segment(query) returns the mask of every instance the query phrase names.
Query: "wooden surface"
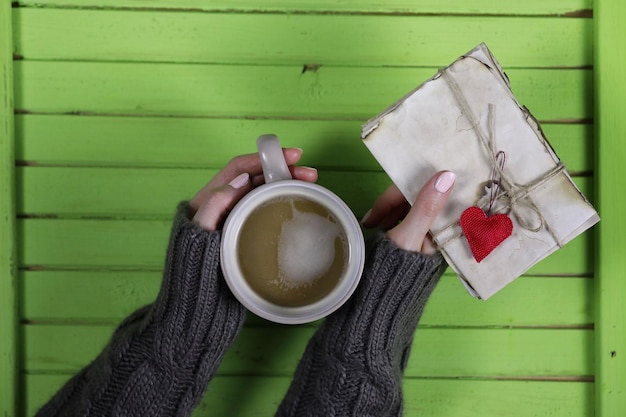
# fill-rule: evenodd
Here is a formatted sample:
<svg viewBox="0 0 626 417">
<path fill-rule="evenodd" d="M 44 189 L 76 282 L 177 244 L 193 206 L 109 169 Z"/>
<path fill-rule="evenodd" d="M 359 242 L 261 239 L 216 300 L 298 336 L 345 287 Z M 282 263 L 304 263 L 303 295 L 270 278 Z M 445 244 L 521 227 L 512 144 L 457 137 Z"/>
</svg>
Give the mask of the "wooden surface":
<svg viewBox="0 0 626 417">
<path fill-rule="evenodd" d="M 14 94 L 15 116 L 5 100 L 0 115 L 3 125 L 2 152 L 2 248 L 1 263 L 2 314 L 18 310 L 20 319 L 2 315 L 0 339 L 19 324 L 19 336 L 0 340 L 2 359 L 0 397 L 5 415 L 31 416 L 66 380 L 101 349 L 116 324 L 136 308 L 152 301 L 157 292 L 170 223 L 176 202 L 189 197 L 235 154 L 254 152 L 254 140 L 260 133 L 277 132 L 285 145 L 304 148 L 303 163 L 320 169 L 320 182 L 340 194 L 359 217 L 390 182 L 360 141 L 360 125 L 479 42 L 485 41 L 506 70 L 517 98 L 540 120 L 549 140 L 582 190 L 600 206 L 601 228 L 583 234 L 485 303 L 472 299 L 449 271 L 434 292 L 419 327 L 404 384 L 407 416 L 525 416 L 539 415 L 615 417 L 624 414 L 625 314 L 619 298 L 624 292 L 619 198 L 615 194 L 624 176 L 623 55 L 613 53 L 625 8 L 605 0 L 551 0 L 524 2 L 507 0 L 275 1 L 152 0 L 36 0 L 2 3 L 0 27 L 12 31 L 12 41 L 1 42 L 3 77 L 12 72 L 14 81 L 0 87 L 3 99 Z M 231 349 L 195 415 L 271 416 L 285 391 L 300 354 L 316 325 L 284 327 L 251 316 L 235 346 Z M 19 293 L 14 301 L 10 262 L 14 246 L 17 250 Z"/>
<path fill-rule="evenodd" d="M 9 2 L 3 1 L 0 5 L 0 416 L 13 416 L 17 414 L 16 403 L 18 380 L 18 343 L 17 336 L 18 320 L 17 301 L 18 291 L 17 287 L 16 230 L 14 155 L 15 146 L 14 139 L 13 92 L 13 76 L 12 55 L 13 45 L 11 11 Z"/>
<path fill-rule="evenodd" d="M 596 181 L 600 186 L 597 192 L 598 205 L 603 221 L 597 231 L 596 299 L 596 363 L 596 393 L 597 399 L 596 416 L 624 415 L 626 411 L 626 305 L 623 300 L 626 293 L 626 269 L 624 265 L 624 236 L 626 232 L 626 221 L 623 214 L 624 162 L 626 158 L 626 121 L 624 117 L 626 106 L 624 99 L 626 92 L 626 31 L 623 24 L 626 13 L 626 3 L 602 0 L 597 2 L 596 27 L 596 64 L 595 68 L 596 102 L 596 134 L 598 141 Z"/>
</svg>

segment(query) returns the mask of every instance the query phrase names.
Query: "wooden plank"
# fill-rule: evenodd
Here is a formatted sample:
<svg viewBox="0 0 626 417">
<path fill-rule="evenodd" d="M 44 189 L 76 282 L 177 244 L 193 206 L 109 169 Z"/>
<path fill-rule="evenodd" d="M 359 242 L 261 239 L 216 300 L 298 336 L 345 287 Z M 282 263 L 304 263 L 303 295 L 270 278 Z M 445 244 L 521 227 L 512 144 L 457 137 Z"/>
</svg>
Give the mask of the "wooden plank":
<svg viewBox="0 0 626 417">
<path fill-rule="evenodd" d="M 19 215 L 54 215 L 58 217 L 74 217 L 78 216 L 120 218 L 169 218 L 176 204 L 183 200 L 188 200 L 216 174 L 217 170 L 211 169 L 163 169 L 48 167 L 18 167 L 16 180 L 20 196 L 17 209 Z M 375 200 L 391 182 L 385 172 L 330 171 L 320 170 L 318 183 L 332 190 L 346 202 L 358 216 L 364 214 L 371 206 Z M 593 191 L 591 177 L 575 177 L 574 181 L 585 195 L 590 195 Z M 465 174 L 458 171 L 457 175 Z"/>
<path fill-rule="evenodd" d="M 262 133 L 273 132 L 279 136 L 283 145 L 302 148 L 304 153 L 300 163 L 323 170 L 336 168 L 360 170 L 380 170 L 380 166 L 360 140 L 361 121 L 313 120 L 271 120 L 117 117 L 50 115 L 17 115 L 15 119 L 16 158 L 21 164 L 155 167 L 222 168 L 234 155 L 255 152 L 255 139 Z M 543 124 L 544 133 L 570 172 L 590 172 L 593 167 L 593 124 Z"/>
<path fill-rule="evenodd" d="M 20 271 L 21 295 L 21 320 L 31 322 L 48 322 L 52 321 L 73 322 L 100 322 L 117 323 L 140 307 L 151 303 L 156 299 L 161 283 L 161 271 Z"/>
<path fill-rule="evenodd" d="M 19 7 L 103 8 L 140 10 L 145 9 L 177 9 L 198 11 L 245 12 L 349 13 L 365 13 L 432 14 L 453 14 L 540 15 L 558 15 L 573 16 L 588 15 L 583 11 L 590 11 L 592 7 L 592 0 L 550 0 L 527 2 L 488 0 L 474 0 L 470 2 L 455 0 L 392 0 L 383 2 L 376 0 L 359 1 L 355 0 L 337 2 L 336 0 L 304 0 L 296 2 L 289 0 L 247 0 L 234 3 L 228 0 L 152 0 L 148 3 L 144 0 L 20 0 Z"/>
<path fill-rule="evenodd" d="M 593 411 L 593 383 L 572 383 L 527 381 L 474 381 L 460 380 L 456 381 L 438 380 L 409 379 L 404 382 L 405 399 L 404 416 L 409 417 L 427 416 L 432 417 L 473 417 L 496 416 L 519 417 L 551 415 L 578 417 L 590 417 Z"/>
<path fill-rule="evenodd" d="M 16 401 L 18 390 L 18 353 L 17 330 L 18 317 L 17 310 L 17 269 L 15 207 L 15 190 L 14 177 L 15 155 L 13 101 L 13 71 L 12 54 L 13 48 L 11 10 L 10 3 L 5 1 L 0 4 L 0 416 L 13 416 L 17 414 Z"/>
<path fill-rule="evenodd" d="M 573 377 L 590 376 L 593 372 L 593 334 L 592 330 L 565 329 L 465 329 L 420 328 L 417 332 L 405 374 L 409 377 Z M 291 376 L 309 340 L 315 331 L 313 327 L 297 327 L 273 326 L 262 328 L 245 328 L 228 351 L 219 369 L 221 375 Z M 30 373 L 55 372 L 76 372 L 95 358 L 107 343 L 114 330 L 112 326 L 60 325 L 23 325 L 25 370 Z"/>
<path fill-rule="evenodd" d="M 100 113 L 124 115 L 149 115 L 202 117 L 338 119 L 365 120 L 382 111 L 399 98 L 436 73 L 436 68 L 398 68 L 324 67 L 302 73 L 302 66 L 193 65 L 175 64 L 17 61 L 14 66 L 16 90 L 16 109 L 21 112 L 50 113 Z M 521 103 L 527 106 L 540 121 L 588 120 L 593 117 L 593 105 L 590 94 L 592 86 L 592 71 L 588 69 L 555 70 L 551 69 L 507 69 L 513 89 Z"/>
<path fill-rule="evenodd" d="M 594 342 L 592 330 L 515 329 L 417 329 L 406 371 L 407 377 L 501 377 L 524 377 L 533 378 L 570 377 L 574 378 L 594 375 L 593 346 Z"/>
<path fill-rule="evenodd" d="M 579 277 L 553 278 L 524 276 L 517 279 L 496 295 L 484 302 L 471 297 L 460 283 L 458 277 L 449 269 L 435 289 L 426 307 L 420 324 L 424 326 L 521 327 L 589 327 L 593 320 L 593 280 Z M 555 294 L 558 294 L 558 304 L 555 306 Z M 543 264 L 536 268 L 544 268 Z"/>
<path fill-rule="evenodd" d="M 597 315 L 596 373 L 597 377 L 596 392 L 596 417 L 622 416 L 626 410 L 626 308 L 624 302 L 626 291 L 626 271 L 623 263 L 626 222 L 623 213 L 624 196 L 622 192 L 626 170 L 624 163 L 626 159 L 626 122 L 624 115 L 626 108 L 624 101 L 626 94 L 626 41 L 623 23 L 626 18 L 626 3 L 606 0 L 595 1 L 596 14 L 595 61 L 596 124 L 598 143 L 597 157 L 598 183 L 598 208 L 603 218 L 597 229 L 596 297 Z"/>
<path fill-rule="evenodd" d="M 404 384 L 404 416 L 409 417 L 425 416 L 434 417 L 474 417 L 495 416 L 522 417 L 548 415 L 575 417 L 588 417 L 593 415 L 593 383 L 581 382 L 517 381 L 405 379 Z M 263 377 L 224 377 L 216 377 L 209 385 L 207 393 L 193 415 L 195 417 L 222 415 L 245 417 L 273 415 L 290 383 L 290 377 L 267 378 Z M 31 415 L 64 383 L 68 375 L 27 375 L 27 414 Z"/>
<path fill-rule="evenodd" d="M 170 229 L 170 221 L 162 220 L 108 220 L 20 219 L 18 223 L 18 241 L 19 266 L 28 268 L 43 267 L 55 269 L 100 268 L 147 269 L 161 269 Z M 533 267 L 529 272 L 535 275 L 590 275 L 593 270 L 592 243 L 589 234 L 583 234 L 567 244 L 564 248 L 553 254 Z"/>
<path fill-rule="evenodd" d="M 121 267 L 125 269 L 132 268 L 149 269 L 162 268 L 170 230 L 170 221 L 143 221 L 139 220 L 121 221 L 33 219 L 29 220 L 18 220 L 18 250 L 20 267 L 45 265 L 59 267 L 102 268 Z"/>
<path fill-rule="evenodd" d="M 519 67 L 579 67 L 592 65 L 592 20 L 536 17 L 444 16 L 397 16 L 328 14 L 321 18 L 317 15 L 173 12 L 159 11 L 36 9 L 17 8 L 14 16 L 20 23 L 15 33 L 16 54 L 28 60 L 76 60 L 99 61 L 268 64 L 292 65 L 315 64 L 320 65 L 445 67 L 456 57 L 485 41 L 507 69 Z"/>
<path fill-rule="evenodd" d="M 487 302 L 483 302 L 470 297 L 456 276 L 450 274 L 443 277 L 433 293 L 420 322 L 422 326 L 523 327 L 588 327 L 594 322 L 593 311 L 593 279 L 580 277 L 557 278 L 537 277 L 521 277 Z M 21 289 L 21 319 L 28 322 L 67 323 L 117 323 L 136 309 L 155 300 L 161 281 L 161 271 L 20 271 Z M 265 325 L 263 321 L 253 319 L 247 323 L 254 325 Z M 554 294 L 558 294 L 558 308 L 554 304 Z"/>
<path fill-rule="evenodd" d="M 216 174 L 217 170 L 211 169 L 150 169 L 106 168 L 73 168 L 53 167 L 39 168 L 25 167 L 17 169 L 17 182 L 20 195 L 18 206 L 18 213 L 28 216 L 40 214 L 62 217 L 150 218 L 170 218 L 177 203 L 184 200 L 188 200 Z M 318 183 L 336 192 L 353 210 L 359 216 L 366 212 L 379 194 L 391 183 L 385 172 L 360 172 L 320 171 Z M 582 183 L 589 182 L 580 177 Z"/>
<path fill-rule="evenodd" d="M 213 169 L 160 169 L 96 168 L 17 168 L 17 182 L 20 193 L 20 201 L 17 212 L 28 216 L 38 213 L 47 213 L 57 215 L 75 215 L 114 218 L 120 216 L 128 218 L 170 218 L 178 202 L 189 199 L 218 172 Z M 49 204 L 43 201 L 58 192 L 62 193 Z"/>
</svg>

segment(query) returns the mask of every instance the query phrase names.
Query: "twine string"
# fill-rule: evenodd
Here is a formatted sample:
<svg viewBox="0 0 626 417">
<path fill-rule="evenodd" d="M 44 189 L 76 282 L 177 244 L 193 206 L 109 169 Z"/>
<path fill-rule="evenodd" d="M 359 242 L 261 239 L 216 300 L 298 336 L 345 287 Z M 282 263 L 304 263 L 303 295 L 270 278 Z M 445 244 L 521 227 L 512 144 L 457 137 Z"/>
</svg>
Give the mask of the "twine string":
<svg viewBox="0 0 626 417">
<path fill-rule="evenodd" d="M 495 203 L 499 196 L 500 186 L 501 177 L 497 174 L 496 168 L 492 168 L 490 183 L 490 194 L 489 205 L 487 211 L 487 217 L 491 216 L 491 212 Z M 496 155 L 496 160 L 501 169 L 504 170 L 504 166 L 506 161 L 506 155 L 504 151 L 498 151 Z"/>
<path fill-rule="evenodd" d="M 531 192 L 563 171 L 565 167 L 560 162 L 550 171 L 543 176 L 525 185 L 518 184 L 508 179 L 504 171 L 504 165 L 505 157 L 504 152 L 496 150 L 495 120 L 496 106 L 490 102 L 488 106 L 488 136 L 486 136 L 471 108 L 454 78 L 444 69 L 441 74 L 451 90 L 463 114 L 470 123 L 473 131 L 484 148 L 492 166 L 492 180 L 497 178 L 497 187 L 494 191 L 495 182 L 491 184 L 491 193 L 488 214 L 489 216 L 495 201 L 501 201 L 505 205 L 495 212 L 501 212 L 508 209 L 515 218 L 520 227 L 531 232 L 537 232 L 545 228 L 555 242 L 560 247 L 564 246 L 554 232 L 531 197 Z M 433 238 L 439 246 L 443 246 L 450 241 L 462 237 L 462 232 L 450 237 L 443 242 L 438 241 L 437 236 L 446 230 L 456 226 L 458 221 L 440 230 Z M 523 212 L 531 212 L 533 218 L 529 220 Z"/>
</svg>

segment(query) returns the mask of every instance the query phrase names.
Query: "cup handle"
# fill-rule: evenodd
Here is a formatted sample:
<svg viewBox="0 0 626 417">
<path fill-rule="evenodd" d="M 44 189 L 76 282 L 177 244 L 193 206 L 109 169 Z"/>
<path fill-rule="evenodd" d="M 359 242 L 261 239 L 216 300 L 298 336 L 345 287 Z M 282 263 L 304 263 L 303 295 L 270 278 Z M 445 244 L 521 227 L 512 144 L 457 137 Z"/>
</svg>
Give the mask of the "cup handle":
<svg viewBox="0 0 626 417">
<path fill-rule="evenodd" d="M 289 169 L 284 158 L 283 152 L 278 137 L 272 134 L 266 134 L 257 138 L 257 148 L 261 160 L 264 177 L 267 184 L 277 181 L 292 179 Z"/>
</svg>

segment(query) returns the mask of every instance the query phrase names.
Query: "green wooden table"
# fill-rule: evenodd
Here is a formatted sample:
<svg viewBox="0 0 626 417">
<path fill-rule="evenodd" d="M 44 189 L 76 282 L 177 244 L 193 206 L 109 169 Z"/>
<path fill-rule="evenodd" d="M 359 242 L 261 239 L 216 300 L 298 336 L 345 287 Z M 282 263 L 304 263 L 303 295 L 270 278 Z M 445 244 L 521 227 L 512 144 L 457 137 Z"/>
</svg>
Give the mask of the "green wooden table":
<svg viewBox="0 0 626 417">
<path fill-rule="evenodd" d="M 1 416 L 30 416 L 60 385 L 98 353 L 121 318 L 156 297 L 174 204 L 189 197 L 235 154 L 254 152 L 254 140 L 260 133 L 277 132 L 285 145 L 304 148 L 303 163 L 318 167 L 321 182 L 343 197 L 359 216 L 390 182 L 359 140 L 361 124 L 476 44 L 485 41 L 506 70 L 518 99 L 532 110 L 577 183 L 599 210 L 602 222 L 541 263 L 486 303 L 471 299 L 453 274 L 446 274 L 434 294 L 418 330 L 404 385 L 407 416 L 531 416 L 618 417 L 626 414 L 626 268 L 624 261 L 626 222 L 621 212 L 626 162 L 626 3 L 616 0 L 548 0 L 524 2 L 505 0 L 286 1 L 134 0 L 3 0 L 0 6 L 0 407 Z M 252 316 L 220 369 L 195 415 L 271 416 L 286 389 L 298 359 L 315 326 L 274 326 Z"/>
</svg>

